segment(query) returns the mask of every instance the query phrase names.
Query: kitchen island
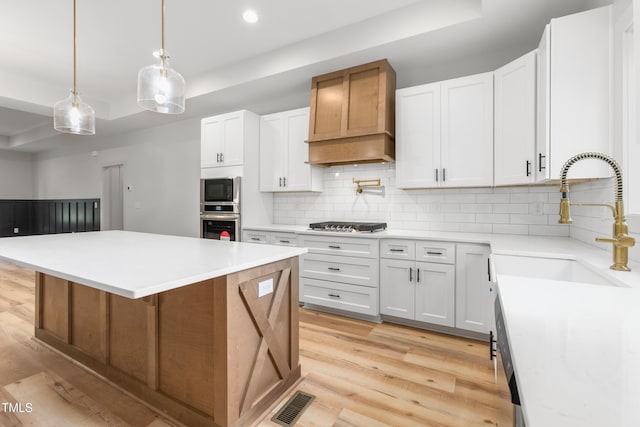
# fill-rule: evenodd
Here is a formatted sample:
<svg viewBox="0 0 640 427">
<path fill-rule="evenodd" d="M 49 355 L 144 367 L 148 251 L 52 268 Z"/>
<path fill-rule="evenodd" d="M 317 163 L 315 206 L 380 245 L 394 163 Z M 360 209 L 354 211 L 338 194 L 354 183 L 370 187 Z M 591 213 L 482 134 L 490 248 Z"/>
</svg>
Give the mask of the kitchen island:
<svg viewBox="0 0 640 427">
<path fill-rule="evenodd" d="M 36 270 L 35 337 L 76 360 L 149 404 L 189 426 L 239 426 L 252 422 L 280 398 L 284 392 L 300 378 L 298 351 L 298 256 L 307 251 L 303 248 L 260 246 L 241 243 L 118 231 L 109 231 L 0 239 L 0 257 Z"/>
</svg>

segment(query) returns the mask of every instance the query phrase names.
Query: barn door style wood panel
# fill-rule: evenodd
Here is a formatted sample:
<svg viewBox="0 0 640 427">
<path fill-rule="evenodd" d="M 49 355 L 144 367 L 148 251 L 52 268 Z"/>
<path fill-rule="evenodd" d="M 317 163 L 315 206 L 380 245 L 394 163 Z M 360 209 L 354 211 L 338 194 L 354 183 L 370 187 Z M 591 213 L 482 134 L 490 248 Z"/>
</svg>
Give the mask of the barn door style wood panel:
<svg viewBox="0 0 640 427">
<path fill-rule="evenodd" d="M 140 299 L 129 299 L 42 273 L 36 275 L 36 337 L 84 364 L 138 397 L 189 426 L 243 426 L 251 423 L 274 403 L 300 378 L 298 326 L 298 261 L 297 257 L 208 280 Z"/>
</svg>

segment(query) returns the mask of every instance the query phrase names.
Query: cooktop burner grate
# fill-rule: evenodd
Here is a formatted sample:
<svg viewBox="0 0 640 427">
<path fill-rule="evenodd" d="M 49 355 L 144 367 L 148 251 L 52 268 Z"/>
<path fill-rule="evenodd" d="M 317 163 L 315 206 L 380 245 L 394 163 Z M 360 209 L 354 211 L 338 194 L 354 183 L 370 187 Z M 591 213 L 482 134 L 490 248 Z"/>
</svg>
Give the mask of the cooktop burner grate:
<svg viewBox="0 0 640 427">
<path fill-rule="evenodd" d="M 371 232 L 382 231 L 386 229 L 387 225 L 386 223 L 365 222 L 348 222 L 328 221 L 326 222 L 313 223 L 308 226 L 313 230 L 322 231 L 353 232 Z"/>
</svg>

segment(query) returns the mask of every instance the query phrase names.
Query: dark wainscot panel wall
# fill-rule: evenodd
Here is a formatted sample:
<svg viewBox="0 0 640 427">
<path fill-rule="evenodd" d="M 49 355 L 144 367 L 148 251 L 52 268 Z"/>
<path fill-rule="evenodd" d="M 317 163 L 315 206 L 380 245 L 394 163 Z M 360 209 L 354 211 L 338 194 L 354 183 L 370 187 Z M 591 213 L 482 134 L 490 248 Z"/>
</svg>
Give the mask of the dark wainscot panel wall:
<svg viewBox="0 0 640 427">
<path fill-rule="evenodd" d="M 32 235 L 33 234 L 50 234 L 74 232 L 100 231 L 100 199 L 67 199 L 65 200 L 0 200 L 0 237 Z"/>
</svg>

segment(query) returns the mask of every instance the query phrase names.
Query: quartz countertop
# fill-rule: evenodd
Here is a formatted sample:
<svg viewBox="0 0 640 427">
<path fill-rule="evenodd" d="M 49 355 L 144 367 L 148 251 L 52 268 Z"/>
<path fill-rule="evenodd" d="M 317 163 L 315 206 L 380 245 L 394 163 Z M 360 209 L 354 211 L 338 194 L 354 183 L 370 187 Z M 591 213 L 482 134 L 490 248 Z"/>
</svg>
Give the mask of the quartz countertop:
<svg viewBox="0 0 640 427">
<path fill-rule="evenodd" d="M 0 238 L 0 257 L 23 266 L 68 280 L 129 298 L 138 298 L 173 289 L 193 283 L 233 273 L 306 253 L 306 248 L 265 245 L 133 232 L 121 231 L 93 232 Z"/>
<path fill-rule="evenodd" d="M 492 254 L 579 260 L 600 274 L 616 282 L 620 286 L 608 286 L 539 279 L 501 274 L 499 268 L 495 272 L 521 400 L 527 427 L 619 427 L 640 426 L 640 413 L 636 407 L 640 399 L 640 263 L 629 262 L 632 272 L 619 272 L 608 269 L 612 259 L 612 249 L 610 243 L 597 247 L 564 237 L 521 236 L 491 234 L 388 230 L 374 233 L 344 233 L 312 231 L 302 226 L 266 225 L 255 229 L 270 231 L 288 231 L 300 234 L 318 234 L 347 237 L 419 239 L 486 244 L 491 246 Z"/>
</svg>

